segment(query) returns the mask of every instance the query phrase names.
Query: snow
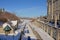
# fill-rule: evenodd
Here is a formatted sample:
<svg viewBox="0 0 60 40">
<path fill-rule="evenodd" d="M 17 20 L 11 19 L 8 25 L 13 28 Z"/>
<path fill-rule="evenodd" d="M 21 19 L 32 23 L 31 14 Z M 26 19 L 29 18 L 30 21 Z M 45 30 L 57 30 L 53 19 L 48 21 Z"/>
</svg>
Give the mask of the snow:
<svg viewBox="0 0 60 40">
<path fill-rule="evenodd" d="M 11 28 L 11 27 L 8 23 L 5 23 L 1 26 L 3 26 L 4 29 L 7 25 Z"/>
<path fill-rule="evenodd" d="M 17 20 L 13 21 L 11 21 L 12 24 L 10 25 L 14 26 L 17 25 Z"/>
<path fill-rule="evenodd" d="M 47 34 L 47 33 L 42 30 L 42 29 L 39 28 L 35 30 L 39 33 L 39 34 L 43 40 L 55 40 Z"/>
<path fill-rule="evenodd" d="M 6 36 L 5 33 L 0 33 L 0 40 L 18 40 L 20 36 L 21 29 L 20 28 L 22 25 L 21 26 L 19 25 L 18 24 L 19 28 L 19 29 L 14 32 L 16 33 L 11 33 Z M 4 29 L 6 25 L 9 25 L 10 28 L 10 25 L 6 23 L 2 25 L 4 26 L 3 27 Z M 15 21 L 14 24 L 16 24 Z"/>
<path fill-rule="evenodd" d="M 28 40 L 28 37 L 24 36 L 23 36 L 22 40 Z M 31 38 L 31 40 L 37 40 L 35 38 Z"/>
<path fill-rule="evenodd" d="M 16 30 L 15 33 L 8 34 L 6 37 L 5 33 L 1 34 L 0 35 L 0 39 L 3 40 L 18 40 L 20 36 L 20 31 L 21 33 L 20 29 L 18 30 Z"/>
<path fill-rule="evenodd" d="M 53 38 L 48 35 L 45 31 L 40 28 L 35 26 L 35 25 L 30 23 L 31 27 L 33 27 L 36 32 L 40 35 L 43 40 L 55 40 Z"/>
<path fill-rule="evenodd" d="M 27 40 L 29 35 L 31 36 L 31 39 L 32 40 L 36 40 L 35 36 L 32 32 L 31 28 L 29 26 L 26 26 L 26 23 L 28 25 L 29 21 L 30 20 L 24 20 L 24 22 L 19 24 L 18 25 L 18 30 L 15 31 L 15 33 L 9 34 L 7 36 L 3 33 L 4 34 L 0 34 L 0 40 L 18 40 L 20 36 L 21 30 L 25 27 L 26 27 L 25 32 L 28 27 L 29 33 L 27 34 L 22 36 L 22 40 Z M 11 25 L 16 26 L 14 25 L 18 22 L 16 21 L 12 21 L 13 24 Z M 8 24 L 4 24 L 4 28 L 6 25 Z M 31 34 L 32 34 L 33 35 L 31 35 Z M 27 35 L 28 35 L 28 36 L 27 37 Z"/>
<path fill-rule="evenodd" d="M 31 39 L 37 39 L 32 30 L 30 27 L 28 22 L 26 26 L 24 31 L 26 31 L 25 33 L 25 35 L 27 38 L 29 36 L 31 37 Z M 29 30 L 27 31 L 27 30 Z M 28 32 L 29 31 L 29 32 Z M 27 33 L 26 33 L 27 32 Z"/>
</svg>

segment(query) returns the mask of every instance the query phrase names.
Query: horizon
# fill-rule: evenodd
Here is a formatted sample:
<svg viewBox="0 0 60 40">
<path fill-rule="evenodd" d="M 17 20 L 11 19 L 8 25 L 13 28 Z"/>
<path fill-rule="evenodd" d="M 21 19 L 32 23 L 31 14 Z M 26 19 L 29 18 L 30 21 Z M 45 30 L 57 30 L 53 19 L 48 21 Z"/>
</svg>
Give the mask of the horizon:
<svg viewBox="0 0 60 40">
<path fill-rule="evenodd" d="M 14 13 L 18 16 L 21 17 L 36 17 L 43 16 L 47 15 L 47 9 L 46 0 L 41 1 L 43 0 L 1 0 L 0 3 L 0 8 L 4 8 L 6 11 Z"/>
</svg>

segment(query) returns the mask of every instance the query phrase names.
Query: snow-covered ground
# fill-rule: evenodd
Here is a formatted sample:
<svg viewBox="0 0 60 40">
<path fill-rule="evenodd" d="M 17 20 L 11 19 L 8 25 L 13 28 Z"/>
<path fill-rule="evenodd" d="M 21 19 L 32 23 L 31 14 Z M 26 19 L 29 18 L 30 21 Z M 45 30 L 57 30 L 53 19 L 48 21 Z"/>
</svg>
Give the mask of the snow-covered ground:
<svg viewBox="0 0 60 40">
<path fill-rule="evenodd" d="M 28 37 L 29 36 L 34 39 L 37 39 L 32 30 L 29 25 L 28 23 L 26 26 L 26 29 L 23 31 L 25 31 L 25 35 Z"/>
<path fill-rule="evenodd" d="M 18 24 L 18 30 L 15 31 L 15 33 L 13 35 L 8 35 L 6 36 L 6 35 L 2 35 L 0 34 L 0 40 L 18 40 L 20 38 L 20 33 L 21 33 L 21 31 L 24 27 L 26 27 L 26 25 L 28 25 L 28 24 L 30 20 L 24 20 L 24 22 L 23 23 Z M 31 29 L 27 27 L 27 28 L 25 28 L 25 31 L 29 30 L 29 33 L 27 33 L 31 35 L 31 33 L 32 33 L 33 36 L 33 34 Z M 27 40 L 28 39 L 28 36 L 27 35 L 24 35 L 22 36 L 22 40 Z M 31 40 L 35 40 L 35 38 L 31 38 Z M 26 30 L 26 29 L 28 29 Z M 29 30 L 30 29 L 30 30 Z M 31 32 L 30 32 L 31 31 Z M 24 32 L 25 33 L 25 32 Z"/>
<path fill-rule="evenodd" d="M 23 35 L 22 40 L 28 40 L 28 36 L 30 36 L 31 40 L 36 40 L 36 38 L 32 31 L 32 30 L 29 25 L 30 21 L 31 20 L 24 20 L 25 25 L 24 34 L 26 35 Z"/>
<path fill-rule="evenodd" d="M 31 27 L 40 35 L 43 40 L 55 40 L 53 38 L 48 35 L 45 31 L 40 28 L 35 26 L 34 24 L 30 23 Z"/>
<path fill-rule="evenodd" d="M 8 34 L 6 37 L 5 33 L 1 34 L 0 35 L 0 40 L 18 40 L 20 36 L 21 30 L 23 29 L 24 25 L 25 24 L 19 24 L 18 26 L 18 30 L 16 30 L 14 34 Z"/>
</svg>

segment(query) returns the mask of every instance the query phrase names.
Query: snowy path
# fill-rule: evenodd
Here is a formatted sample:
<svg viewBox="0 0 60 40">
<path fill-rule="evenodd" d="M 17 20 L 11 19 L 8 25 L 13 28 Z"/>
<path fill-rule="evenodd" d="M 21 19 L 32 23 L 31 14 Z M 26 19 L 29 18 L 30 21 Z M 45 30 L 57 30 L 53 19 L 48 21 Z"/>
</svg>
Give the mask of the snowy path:
<svg viewBox="0 0 60 40">
<path fill-rule="evenodd" d="M 48 35 L 45 31 L 40 28 L 36 27 L 34 24 L 30 23 L 31 27 L 40 35 L 43 40 L 55 40 L 53 38 Z"/>
<path fill-rule="evenodd" d="M 27 22 L 28 21 L 23 22 L 26 24 L 24 31 L 25 35 L 23 36 L 22 40 L 27 40 L 28 38 L 28 36 L 30 36 L 31 40 L 36 40 L 37 39 L 29 25 L 30 22 L 29 21 Z M 27 32 L 27 30 L 28 30 L 28 31 Z"/>
<path fill-rule="evenodd" d="M 28 23 L 27 26 L 27 27 L 29 31 L 29 33 L 26 33 L 26 36 L 30 36 L 32 38 L 36 39 L 36 38 L 32 30 L 29 25 Z"/>
</svg>

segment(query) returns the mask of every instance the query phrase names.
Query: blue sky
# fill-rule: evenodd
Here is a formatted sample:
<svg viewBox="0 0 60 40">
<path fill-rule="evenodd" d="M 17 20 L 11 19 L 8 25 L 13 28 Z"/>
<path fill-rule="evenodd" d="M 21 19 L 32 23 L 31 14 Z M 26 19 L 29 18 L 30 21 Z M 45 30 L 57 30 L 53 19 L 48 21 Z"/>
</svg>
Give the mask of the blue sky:
<svg viewBox="0 0 60 40">
<path fill-rule="evenodd" d="M 43 16 L 47 14 L 47 13 L 46 0 L 0 0 L 0 8 L 5 8 L 7 11 L 15 13 L 17 16 L 26 17 L 34 17 Z"/>
</svg>

